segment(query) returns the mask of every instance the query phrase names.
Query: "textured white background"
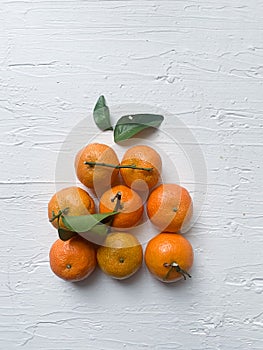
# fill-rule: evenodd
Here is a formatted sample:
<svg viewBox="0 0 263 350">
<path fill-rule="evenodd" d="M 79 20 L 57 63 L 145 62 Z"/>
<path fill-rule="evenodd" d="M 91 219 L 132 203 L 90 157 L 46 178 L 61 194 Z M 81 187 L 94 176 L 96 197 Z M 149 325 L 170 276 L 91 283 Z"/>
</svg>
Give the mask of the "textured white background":
<svg viewBox="0 0 263 350">
<path fill-rule="evenodd" d="M 263 4 L 261 0 L 147 1 L 139 0 L 127 1 L 51 1 L 23 1 L 1 0 L 0 12 L 0 98 L 1 162 L 0 185 L 1 192 L 0 327 L 0 349 L 11 349 L 193 349 L 197 350 L 210 349 L 262 349 L 263 312 L 262 307 L 263 282 L 262 261 L 262 187 L 263 33 Z M 85 282 L 70 284 L 58 279 L 49 271 L 48 250 L 57 235 L 46 218 L 47 202 L 56 189 L 55 168 L 60 148 L 71 129 L 86 116 L 93 123 L 90 113 L 96 99 L 103 92 L 110 105 L 130 103 L 146 103 L 167 109 L 183 121 L 195 136 L 203 151 L 208 172 L 207 197 L 199 220 L 187 235 L 195 250 L 195 265 L 192 271 L 193 279 L 174 285 L 164 285 L 153 279 L 144 268 L 133 278 L 122 282 L 111 280 L 97 271 Z M 174 124 L 173 118 L 166 118 L 164 128 Z M 174 152 L 171 143 L 166 151 Z"/>
</svg>

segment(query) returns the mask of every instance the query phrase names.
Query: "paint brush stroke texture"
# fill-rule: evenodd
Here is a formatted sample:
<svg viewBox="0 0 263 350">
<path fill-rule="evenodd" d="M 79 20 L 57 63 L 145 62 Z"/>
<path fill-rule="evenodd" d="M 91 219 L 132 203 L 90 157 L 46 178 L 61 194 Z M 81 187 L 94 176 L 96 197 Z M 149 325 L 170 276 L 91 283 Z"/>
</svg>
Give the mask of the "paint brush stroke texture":
<svg viewBox="0 0 263 350">
<path fill-rule="evenodd" d="M 261 308 L 263 285 L 262 262 L 262 194 L 263 182 L 262 177 L 263 85 L 262 1 L 224 0 L 219 3 L 212 0 L 194 1 L 142 1 L 55 1 L 23 1 L 1 0 L 0 19 L 0 149 L 1 254 L 0 269 L 0 347 L 4 349 L 71 349 L 76 347 L 80 349 L 227 349 L 262 349 L 263 312 Z M 187 235 L 195 250 L 196 261 L 192 273 L 192 280 L 172 286 L 165 286 L 151 278 L 144 268 L 133 278 L 120 283 L 105 277 L 98 271 L 86 282 L 75 285 L 58 280 L 49 270 L 48 251 L 56 236 L 46 217 L 47 202 L 55 190 L 55 170 L 57 157 L 68 132 L 85 117 L 92 119 L 91 111 L 99 94 L 104 94 L 111 105 L 123 103 L 146 103 L 159 106 L 175 113 L 191 130 L 201 146 L 206 160 L 208 175 L 207 197 L 199 220 Z M 173 154 L 173 147 L 164 136 L 161 144 L 168 154 Z M 166 118 L 165 127 L 174 126 L 173 118 Z M 86 138 L 93 137 L 94 128 Z"/>
</svg>

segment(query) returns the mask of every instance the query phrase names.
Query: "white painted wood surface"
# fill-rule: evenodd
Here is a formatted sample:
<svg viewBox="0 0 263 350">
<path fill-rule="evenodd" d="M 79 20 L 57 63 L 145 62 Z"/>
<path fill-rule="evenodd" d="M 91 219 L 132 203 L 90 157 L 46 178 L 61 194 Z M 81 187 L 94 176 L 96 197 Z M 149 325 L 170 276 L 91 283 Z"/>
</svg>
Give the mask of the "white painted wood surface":
<svg viewBox="0 0 263 350">
<path fill-rule="evenodd" d="M 196 349 L 262 349 L 263 312 L 262 307 L 263 276 L 262 269 L 262 189 L 263 33 L 263 4 L 261 0 L 183 1 L 156 0 L 110 1 L 2 0 L 0 8 L 0 97 L 1 163 L 0 184 L 1 192 L 0 329 L 0 349 Z M 60 151 L 72 129 L 86 117 L 91 126 L 89 139 L 95 131 L 90 112 L 98 96 L 104 93 L 110 106 L 132 103 L 147 104 L 165 109 L 178 117 L 193 134 L 204 154 L 207 172 L 207 194 L 201 215 L 187 236 L 195 249 L 195 265 L 192 271 L 193 279 L 174 285 L 165 285 L 153 279 L 144 268 L 130 280 L 118 282 L 106 277 L 98 270 L 85 282 L 71 284 L 60 280 L 50 272 L 48 260 L 49 247 L 57 236 L 47 219 L 47 203 L 57 187 L 67 185 L 68 181 L 56 183 L 56 166 Z M 170 155 L 174 154 L 174 145 L 163 140 L 160 144 Z M 167 117 L 162 127 L 168 129 L 175 125 L 176 118 Z M 185 182 L 192 186 L 188 177 Z"/>
</svg>

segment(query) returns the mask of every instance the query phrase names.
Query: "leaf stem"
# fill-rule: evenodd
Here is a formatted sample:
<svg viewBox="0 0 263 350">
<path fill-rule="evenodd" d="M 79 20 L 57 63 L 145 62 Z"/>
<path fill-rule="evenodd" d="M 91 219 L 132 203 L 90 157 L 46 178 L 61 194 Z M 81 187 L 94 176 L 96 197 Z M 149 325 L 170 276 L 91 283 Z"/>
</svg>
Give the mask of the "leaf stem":
<svg viewBox="0 0 263 350">
<path fill-rule="evenodd" d="M 118 169 L 125 168 L 129 168 L 138 170 L 142 170 L 147 171 L 149 172 L 153 170 L 153 168 L 150 168 L 138 167 L 135 165 L 116 165 L 104 163 L 97 162 L 85 161 L 84 164 L 91 166 L 89 167 L 99 166 L 103 166 Z"/>
</svg>

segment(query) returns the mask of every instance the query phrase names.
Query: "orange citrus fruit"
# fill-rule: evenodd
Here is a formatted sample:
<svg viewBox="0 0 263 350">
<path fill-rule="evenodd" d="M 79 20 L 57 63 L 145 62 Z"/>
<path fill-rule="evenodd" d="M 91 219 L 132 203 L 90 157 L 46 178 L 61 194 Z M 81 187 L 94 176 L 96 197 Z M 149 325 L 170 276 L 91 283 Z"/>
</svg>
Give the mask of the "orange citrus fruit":
<svg viewBox="0 0 263 350">
<path fill-rule="evenodd" d="M 148 199 L 147 206 L 147 211 L 149 218 L 153 224 L 157 227 L 162 231 L 171 232 L 178 232 L 186 229 L 190 221 L 192 214 L 192 200 L 188 191 L 184 188 L 178 185 L 174 184 L 162 184 L 153 190 Z"/>
<path fill-rule="evenodd" d="M 100 213 L 106 213 L 114 211 L 120 212 L 114 216 L 112 220 L 110 225 L 114 227 L 119 228 L 125 229 L 130 228 L 138 224 L 142 218 L 143 212 L 143 203 L 141 197 L 134 191 L 128 187 L 123 185 L 117 185 L 110 189 L 105 192 L 101 197 L 99 205 L 99 209 Z"/>
<path fill-rule="evenodd" d="M 63 241 L 59 239 L 54 242 L 50 250 L 49 256 L 50 260 L 50 266 L 53 272 L 59 277 L 65 280 L 74 282 L 82 280 L 90 275 L 94 270 L 97 264 L 96 259 L 96 253 L 94 247 L 91 243 L 79 236 L 75 236 L 67 241 Z"/>
<path fill-rule="evenodd" d="M 192 247 L 189 241 L 181 235 L 177 234 L 162 232 L 153 238 L 149 241 L 146 247 L 145 254 L 145 262 L 148 269 L 154 277 L 164 282 L 174 282 L 182 278 L 186 279 L 186 276 L 191 277 L 188 272 L 192 266 L 193 262 L 193 256 L 194 256 Z"/>
<path fill-rule="evenodd" d="M 86 146 L 77 153 L 75 160 L 75 168 L 77 176 L 81 183 L 82 183 L 89 188 L 95 188 L 96 192 L 100 192 L 100 188 L 110 187 L 114 182 L 117 178 L 119 170 L 114 167 L 119 165 L 119 161 L 117 156 L 114 150 L 110 147 L 104 144 L 97 143 L 93 143 Z M 112 168 L 104 165 L 109 164 L 113 166 Z M 95 163 L 100 163 L 101 165 L 93 164 Z M 84 163 L 88 162 L 89 164 Z"/>
<path fill-rule="evenodd" d="M 119 232 L 113 232 L 108 235 L 105 241 L 103 246 L 99 247 L 97 251 L 97 258 L 98 264 L 104 273 L 114 278 L 119 279 L 123 279 L 127 278 L 131 276 L 141 267 L 143 259 L 143 252 L 142 247 L 140 243 L 136 237 L 129 233 Z"/>
<path fill-rule="evenodd" d="M 49 202 L 48 207 L 48 216 L 54 227 L 57 228 L 59 227 L 65 230 L 67 230 L 62 221 L 60 217 L 62 213 L 63 214 L 71 216 L 75 216 L 86 215 L 95 213 L 95 205 L 94 201 L 87 192 L 82 189 L 78 187 L 73 186 L 61 190 L 54 194 Z"/>
<path fill-rule="evenodd" d="M 131 148 L 127 150 L 123 157 L 120 166 L 131 166 L 139 168 L 147 169 L 149 170 L 141 170 L 130 168 L 121 168 L 120 171 L 122 177 L 126 185 L 136 190 L 147 190 L 152 188 L 158 183 L 162 167 L 162 163 L 160 155 L 152 148 L 148 146 L 144 145 L 139 145 Z"/>
</svg>

